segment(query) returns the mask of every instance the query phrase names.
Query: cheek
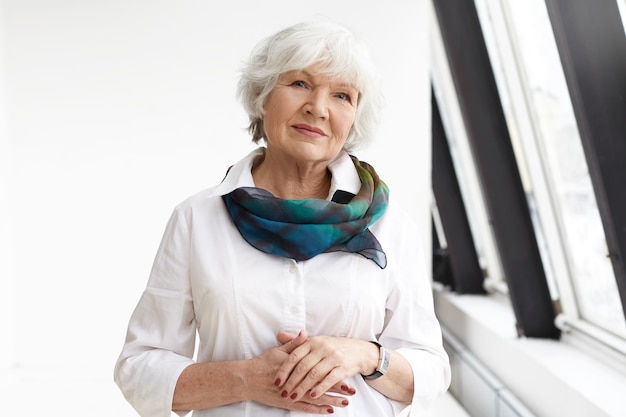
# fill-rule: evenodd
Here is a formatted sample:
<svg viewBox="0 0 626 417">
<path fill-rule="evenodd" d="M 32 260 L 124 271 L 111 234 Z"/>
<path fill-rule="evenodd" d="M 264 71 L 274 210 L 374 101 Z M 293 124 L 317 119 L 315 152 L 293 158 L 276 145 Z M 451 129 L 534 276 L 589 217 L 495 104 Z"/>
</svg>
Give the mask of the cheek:
<svg viewBox="0 0 626 417">
<path fill-rule="evenodd" d="M 279 105 L 273 102 L 267 102 L 264 108 L 264 117 L 263 115 L 264 126 L 266 130 L 270 129 L 275 129 L 280 123 L 283 117 L 282 110 Z"/>
<path fill-rule="evenodd" d="M 348 135 L 355 122 L 355 113 L 351 111 L 349 112 L 345 112 L 339 120 L 341 120 L 337 124 L 337 128 L 339 132 L 341 132 L 342 137 L 345 139 Z"/>
</svg>

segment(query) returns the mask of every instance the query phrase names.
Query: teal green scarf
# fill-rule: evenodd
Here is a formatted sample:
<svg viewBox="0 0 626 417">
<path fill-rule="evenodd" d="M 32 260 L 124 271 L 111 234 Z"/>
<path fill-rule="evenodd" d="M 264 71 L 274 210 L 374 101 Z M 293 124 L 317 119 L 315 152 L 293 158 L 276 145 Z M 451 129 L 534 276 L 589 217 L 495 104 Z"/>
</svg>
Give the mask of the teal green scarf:
<svg viewBox="0 0 626 417">
<path fill-rule="evenodd" d="M 265 190 L 253 187 L 240 187 L 222 197 L 234 223 L 245 240 L 256 248 L 266 253 L 294 259 L 300 261 L 309 259 L 323 252 L 343 251 L 357 253 L 373 261 L 382 269 L 386 267 L 387 261 L 381 245 L 369 229 L 385 212 L 388 202 L 389 189 L 370 165 L 351 156 L 361 182 L 361 188 L 357 195 L 338 190 L 330 201 L 320 199 L 288 200 L 277 198 Z"/>
</svg>

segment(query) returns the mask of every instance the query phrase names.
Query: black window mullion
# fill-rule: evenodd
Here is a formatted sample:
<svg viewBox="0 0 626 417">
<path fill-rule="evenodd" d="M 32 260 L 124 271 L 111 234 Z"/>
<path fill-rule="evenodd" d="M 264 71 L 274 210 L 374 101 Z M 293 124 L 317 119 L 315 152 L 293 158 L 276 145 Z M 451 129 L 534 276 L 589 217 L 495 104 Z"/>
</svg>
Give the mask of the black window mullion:
<svg viewBox="0 0 626 417">
<path fill-rule="evenodd" d="M 555 313 L 548 287 L 528 207 L 492 70 L 474 3 L 466 0 L 434 0 L 434 5 L 459 103 L 479 177 L 489 216 L 517 322 L 517 330 L 520 335 L 531 337 L 558 338 L 560 334 L 554 323 Z"/>
<path fill-rule="evenodd" d="M 626 38 L 618 6 L 615 0 L 546 0 L 547 7 L 576 118 L 587 163 L 605 233 L 609 254 L 615 275 L 623 309 L 626 315 L 626 273 L 624 257 L 626 253 Z"/>
<path fill-rule="evenodd" d="M 484 294 L 483 275 L 479 263 L 471 230 L 454 167 L 447 139 L 439 111 L 439 107 L 434 92 L 432 92 L 432 187 L 447 245 L 445 252 L 440 254 L 448 259 L 441 259 L 441 262 L 448 261 L 450 269 L 451 277 L 442 277 L 452 281 L 452 287 L 458 294 Z M 439 245 L 433 249 L 441 249 Z"/>
</svg>

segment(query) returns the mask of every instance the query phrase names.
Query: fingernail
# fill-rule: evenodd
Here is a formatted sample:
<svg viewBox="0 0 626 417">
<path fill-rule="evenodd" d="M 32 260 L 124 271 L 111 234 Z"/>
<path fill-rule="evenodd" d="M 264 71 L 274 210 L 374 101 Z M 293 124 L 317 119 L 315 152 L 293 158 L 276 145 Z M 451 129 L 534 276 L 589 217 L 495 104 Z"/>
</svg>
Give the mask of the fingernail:
<svg viewBox="0 0 626 417">
<path fill-rule="evenodd" d="M 278 378 L 277 378 L 274 383 L 276 387 L 277 386 L 280 386 L 281 382 L 282 381 Z"/>
<path fill-rule="evenodd" d="M 349 401 L 347 400 L 343 400 L 342 403 L 342 405 L 346 406 L 349 405 Z"/>
<path fill-rule="evenodd" d="M 334 413 L 334 409 L 330 408 L 326 411 L 330 414 L 333 414 Z"/>
<path fill-rule="evenodd" d="M 283 390 L 281 394 L 281 397 L 286 398 L 288 396 L 288 392 L 285 390 Z"/>
<path fill-rule="evenodd" d="M 354 389 L 350 389 L 348 390 L 349 394 L 353 394 L 352 395 L 356 393 L 356 390 Z"/>
<path fill-rule="evenodd" d="M 347 385 L 342 385 L 341 388 L 343 391 L 348 391 L 349 389 Z"/>
<path fill-rule="evenodd" d="M 298 394 L 294 392 L 290 397 L 293 401 L 294 400 L 297 398 Z"/>
<path fill-rule="evenodd" d="M 317 395 L 317 393 L 315 392 L 311 392 L 310 395 L 311 398 L 315 398 Z"/>
</svg>

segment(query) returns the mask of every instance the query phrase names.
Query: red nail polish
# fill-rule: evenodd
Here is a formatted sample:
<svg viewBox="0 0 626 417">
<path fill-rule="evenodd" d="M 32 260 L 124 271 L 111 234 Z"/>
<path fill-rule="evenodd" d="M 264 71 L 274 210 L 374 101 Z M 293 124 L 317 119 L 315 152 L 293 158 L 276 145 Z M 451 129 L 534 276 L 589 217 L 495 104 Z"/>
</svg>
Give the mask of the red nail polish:
<svg viewBox="0 0 626 417">
<path fill-rule="evenodd" d="M 330 408 L 326 411 L 330 414 L 333 414 L 334 413 L 334 409 Z"/>
<path fill-rule="evenodd" d="M 290 397 L 292 400 L 295 400 L 297 397 L 298 396 L 297 393 L 294 392 Z"/>
<path fill-rule="evenodd" d="M 348 391 L 348 386 L 346 385 L 342 385 L 341 388 L 343 391 Z"/>
<path fill-rule="evenodd" d="M 349 405 L 349 401 L 347 400 L 343 400 L 342 403 L 342 405 L 346 406 Z"/>
<path fill-rule="evenodd" d="M 315 398 L 317 395 L 317 393 L 315 392 L 311 392 L 310 395 L 311 398 Z"/>
<path fill-rule="evenodd" d="M 285 390 L 283 390 L 281 394 L 281 397 L 286 398 L 288 396 L 288 392 Z"/>
<path fill-rule="evenodd" d="M 278 378 L 277 378 L 274 383 L 276 387 L 277 386 L 280 386 L 281 382 L 282 381 Z"/>
</svg>

